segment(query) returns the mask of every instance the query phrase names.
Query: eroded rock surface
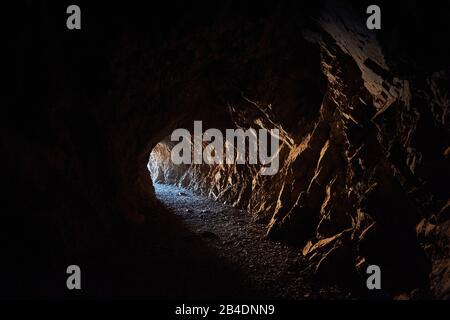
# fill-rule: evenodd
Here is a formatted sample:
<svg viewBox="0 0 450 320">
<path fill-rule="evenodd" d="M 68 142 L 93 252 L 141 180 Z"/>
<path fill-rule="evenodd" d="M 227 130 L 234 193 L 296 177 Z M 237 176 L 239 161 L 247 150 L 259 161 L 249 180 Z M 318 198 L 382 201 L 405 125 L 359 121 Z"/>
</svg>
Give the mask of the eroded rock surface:
<svg viewBox="0 0 450 320">
<path fill-rule="evenodd" d="M 150 224 L 157 228 L 162 218 L 146 166 L 152 149 L 166 159 L 171 147 L 166 137 L 176 128 L 190 128 L 194 120 L 203 120 L 205 128 L 279 128 L 281 135 L 279 174 L 262 177 L 259 166 L 188 166 L 175 168 L 166 162 L 153 177 L 158 181 L 177 184 L 249 212 L 257 220 L 266 224 L 268 238 L 293 243 L 322 280 L 333 281 L 337 278 L 354 288 L 362 283 L 368 263 L 382 267 L 386 294 L 393 296 L 449 298 L 448 188 L 449 174 L 449 50 L 445 46 L 449 23 L 443 12 L 431 12 L 414 0 L 409 7 L 384 2 L 383 30 L 372 33 L 365 28 L 365 4 L 325 2 L 311 4 L 263 2 L 255 6 L 228 0 L 214 10 L 209 2 L 190 4 L 175 1 L 160 10 L 145 11 L 133 6 L 85 4 L 87 31 L 73 35 L 60 26 L 59 12 L 65 12 L 64 4 L 25 1 L 14 8 L 22 18 L 12 28 L 19 33 L 6 41 L 11 43 L 13 77 L 10 82 L 12 99 L 3 112 L 1 131 L 5 184 L 9 188 L 4 204 L 1 239 L 5 247 L 5 274 L 22 274 L 20 278 L 8 277 L 4 286 L 32 296 L 59 291 L 54 273 L 82 255 L 88 261 L 106 248 L 118 247 L 117 232 L 133 235 L 130 229 Z M 36 279 L 27 271 L 38 260 L 35 270 L 43 276 Z"/>
<path fill-rule="evenodd" d="M 357 19 L 350 10 L 339 7 L 326 7 L 321 13 L 314 31 L 303 31 L 303 37 L 319 47 L 321 70 L 327 81 L 320 106 L 300 99 L 291 92 L 274 90 L 275 97 L 248 91 L 241 96 L 241 101 L 229 105 L 228 111 L 235 126 L 241 128 L 279 128 L 281 133 L 280 150 L 280 172 L 274 176 L 261 176 L 259 166 L 197 165 L 172 166 L 168 160 L 170 156 L 170 145 L 162 143 L 153 152 L 166 163 L 154 177 L 156 181 L 175 184 L 195 190 L 214 199 L 247 210 L 258 219 L 268 222 L 268 238 L 281 239 L 305 246 L 304 253 L 316 266 L 316 272 L 331 280 L 337 273 L 351 280 L 358 273 L 364 278 L 366 265 L 379 264 L 384 271 L 388 292 L 395 294 L 421 290 L 423 295 L 448 296 L 448 289 L 444 289 L 448 276 L 448 258 L 441 259 L 425 253 L 424 246 L 418 240 L 415 228 L 438 215 L 448 196 L 447 187 L 449 163 L 445 153 L 448 147 L 449 127 L 449 69 L 437 70 L 430 74 L 405 75 L 390 67 L 393 63 L 374 33 L 368 31 L 363 23 L 354 23 Z M 440 242 L 428 245 L 446 253 L 449 239 L 441 235 Z M 313 115 L 295 114 L 302 105 Z M 443 287 L 429 286 L 429 276 L 438 283 L 444 283 Z M 446 232 L 438 228 L 425 231 L 437 235 Z M 289 76 L 289 86 L 302 81 Z M 292 124 L 293 117 L 297 119 L 297 124 Z"/>
</svg>

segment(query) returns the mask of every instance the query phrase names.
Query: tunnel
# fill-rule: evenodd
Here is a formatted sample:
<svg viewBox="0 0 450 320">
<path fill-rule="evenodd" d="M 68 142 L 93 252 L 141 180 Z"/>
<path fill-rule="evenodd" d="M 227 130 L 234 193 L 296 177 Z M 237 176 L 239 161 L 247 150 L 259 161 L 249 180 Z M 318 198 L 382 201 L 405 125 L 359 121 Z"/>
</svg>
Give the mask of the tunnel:
<svg viewBox="0 0 450 320">
<path fill-rule="evenodd" d="M 165 299 L 396 299 L 449 299 L 448 211 L 449 147 L 449 80 L 448 49 L 441 47 L 449 21 L 431 18 L 427 9 L 417 11 L 427 26 L 407 20 L 409 8 L 381 1 L 389 9 L 383 21 L 385 27 L 377 32 L 366 29 L 364 3 L 325 1 L 309 3 L 263 1 L 257 5 L 228 0 L 217 6 L 202 0 L 193 4 L 172 0 L 150 11 L 134 6 L 83 4 L 86 26 L 77 33 L 60 27 L 59 11 L 66 12 L 63 4 L 49 5 L 47 1 L 18 3 L 14 9 L 24 18 L 13 25 L 19 35 L 11 37 L 11 101 L 2 118 L 3 179 L 8 192 L 2 204 L 1 241 L 4 247 L 1 273 L 8 276 L 0 289 L 0 297 L 84 299 L 113 298 Z M 193 136 L 198 122 L 202 123 L 202 138 L 207 129 L 216 129 L 215 139 L 200 142 L 202 163 L 174 163 L 173 152 L 180 141 L 172 137 L 178 129 Z M 65 290 L 66 267 L 72 264 L 80 265 L 84 273 L 82 294 Z M 233 159 L 227 163 L 225 151 L 231 140 L 216 140 L 228 133 L 243 132 L 246 154 L 239 158 L 238 139 L 233 140 Z M 366 289 L 367 270 L 372 264 L 380 267 L 384 277 L 382 290 Z M 214 141 L 218 147 L 204 159 L 203 151 Z M 270 142 L 252 146 L 251 141 L 258 141 L 265 132 Z M 181 154 L 195 162 L 195 148 Z M 261 148 L 271 157 L 264 164 Z M 276 170 L 266 173 L 276 157 Z M 424 48 L 437 53 L 434 60 Z M 412 1 L 420 9 L 421 1 Z"/>
</svg>

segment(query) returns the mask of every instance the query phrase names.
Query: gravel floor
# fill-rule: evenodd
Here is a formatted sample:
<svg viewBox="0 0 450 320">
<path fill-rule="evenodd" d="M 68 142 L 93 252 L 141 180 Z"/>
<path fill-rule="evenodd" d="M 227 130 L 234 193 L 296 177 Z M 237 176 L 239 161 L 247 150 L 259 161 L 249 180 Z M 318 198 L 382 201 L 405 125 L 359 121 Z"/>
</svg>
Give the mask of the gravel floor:
<svg viewBox="0 0 450 320">
<path fill-rule="evenodd" d="M 264 239 L 266 229 L 265 225 L 254 222 L 250 214 L 245 211 L 234 208 L 195 194 L 188 190 L 171 185 L 154 184 L 155 190 L 158 197 L 169 209 L 182 218 L 196 237 L 201 239 L 220 256 L 229 262 L 236 268 L 246 281 L 244 285 L 259 291 L 269 298 L 294 299 L 343 298 L 342 293 L 333 288 L 313 288 L 309 272 L 304 271 L 307 266 L 300 253 L 301 249 Z"/>
</svg>

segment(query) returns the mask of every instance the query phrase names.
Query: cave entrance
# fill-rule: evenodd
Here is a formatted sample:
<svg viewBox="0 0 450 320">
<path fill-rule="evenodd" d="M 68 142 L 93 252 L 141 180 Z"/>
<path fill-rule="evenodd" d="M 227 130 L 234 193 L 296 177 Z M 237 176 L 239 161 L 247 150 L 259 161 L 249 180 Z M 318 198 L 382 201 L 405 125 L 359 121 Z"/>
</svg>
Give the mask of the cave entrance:
<svg viewBox="0 0 450 320">
<path fill-rule="evenodd" d="M 305 292 L 301 283 L 303 279 L 301 275 L 292 273 L 295 268 L 299 268 L 298 248 L 266 239 L 267 224 L 257 221 L 252 214 L 237 205 L 239 199 L 243 201 L 244 191 L 248 191 L 242 181 L 234 180 L 227 181 L 241 175 L 233 170 L 249 170 L 246 166 L 194 164 L 190 165 L 173 165 L 171 159 L 171 142 L 166 138 L 154 147 L 149 157 L 148 168 L 154 185 L 157 198 L 171 211 L 181 218 L 192 234 L 182 241 L 190 242 L 199 247 L 204 245 L 209 248 L 224 262 L 245 279 L 245 286 L 253 291 L 258 292 L 264 296 L 277 297 L 287 296 L 295 298 L 302 298 Z"/>
<path fill-rule="evenodd" d="M 153 149 L 149 157 L 148 168 L 155 192 L 156 197 L 171 211 L 184 220 L 193 232 L 202 237 L 210 239 L 227 239 L 238 232 L 234 229 L 239 225 L 241 234 L 246 232 L 243 224 L 251 224 L 249 212 L 234 207 L 220 197 L 223 190 L 223 185 L 220 180 L 220 175 L 214 174 L 223 170 L 223 165 L 197 164 L 173 164 L 171 157 L 171 153 L 175 144 L 171 141 L 169 136 L 158 143 Z"/>
<path fill-rule="evenodd" d="M 175 170 L 174 166 L 170 166 L 170 149 L 168 145 L 163 140 L 154 147 L 150 155 L 149 160 L 147 167 L 149 171 L 152 182 L 155 184 L 169 183 L 169 179 L 173 170 Z"/>
<path fill-rule="evenodd" d="M 223 195 L 223 184 L 220 180 L 221 176 L 219 172 L 223 170 L 224 165 L 208 164 L 174 164 L 171 158 L 171 153 L 175 143 L 170 140 L 170 135 L 157 144 L 153 149 L 150 155 L 147 167 L 155 190 L 156 196 L 167 205 L 166 201 L 169 194 L 162 194 L 170 191 L 174 197 L 188 195 L 207 198 L 211 201 L 219 202 L 221 191 Z M 190 212 L 190 208 L 171 208 L 177 213 L 184 211 Z M 202 208 L 197 208 L 204 213 L 209 210 Z M 221 200 L 220 205 L 226 205 L 226 201 Z M 205 206 L 208 205 L 205 198 Z M 185 203 L 184 205 L 190 206 Z"/>
</svg>

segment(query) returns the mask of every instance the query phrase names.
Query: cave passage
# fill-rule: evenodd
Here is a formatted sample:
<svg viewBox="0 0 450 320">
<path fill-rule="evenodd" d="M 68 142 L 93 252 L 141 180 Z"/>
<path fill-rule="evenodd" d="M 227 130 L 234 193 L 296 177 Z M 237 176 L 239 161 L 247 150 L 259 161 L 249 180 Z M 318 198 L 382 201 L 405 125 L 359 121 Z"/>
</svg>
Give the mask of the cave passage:
<svg viewBox="0 0 450 320">
<path fill-rule="evenodd" d="M 450 68 L 449 21 L 446 10 L 438 10 L 426 1 L 412 1 L 412 5 L 382 0 L 383 27 L 376 31 L 368 29 L 365 1 L 261 1 L 256 5 L 243 1 L 186 1 L 170 0 L 148 6 L 82 1 L 83 30 L 67 30 L 65 1 L 15 1 L 7 16 L 17 16 L 7 38 L 8 67 L 7 100 L 1 117 L 2 178 L 6 193 L 1 202 L 0 242 L 2 251 L 0 299 L 120 298 L 161 299 L 245 298 L 239 285 L 265 293 L 264 297 L 314 298 L 341 297 L 346 294 L 325 286 L 337 282 L 340 288 L 351 291 L 351 298 L 412 299 L 450 299 Z M 232 164 L 172 165 L 169 152 L 174 145 L 166 136 L 183 127 L 193 135 L 198 120 L 203 122 L 201 133 L 216 127 L 224 137 L 229 129 L 279 130 L 276 175 L 262 175 L 263 161 Z M 82 290 L 68 290 L 66 269 L 73 264 L 82 268 Z M 381 290 L 368 287 L 369 267 L 378 266 L 381 271 Z"/>
<path fill-rule="evenodd" d="M 257 292 L 261 295 L 279 298 L 300 299 L 313 299 L 325 296 L 338 297 L 343 295 L 335 288 L 315 288 L 310 278 L 311 274 L 307 262 L 302 256 L 298 247 L 266 239 L 267 225 L 258 221 L 247 211 L 208 197 L 188 188 L 184 188 L 176 178 L 187 174 L 173 171 L 184 170 L 170 163 L 170 148 L 165 142 L 161 142 L 154 149 L 150 156 L 148 166 L 157 198 L 173 213 L 182 219 L 192 233 L 190 241 L 196 241 L 208 247 L 222 259 L 228 263 L 240 274 L 239 278 L 244 280 L 243 286 L 253 292 Z"/>
</svg>

